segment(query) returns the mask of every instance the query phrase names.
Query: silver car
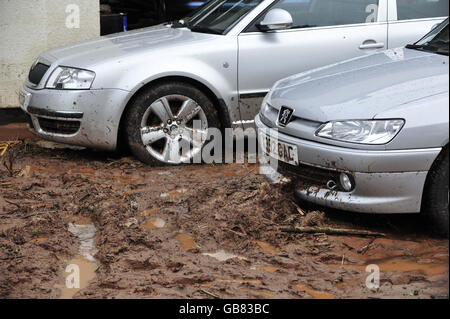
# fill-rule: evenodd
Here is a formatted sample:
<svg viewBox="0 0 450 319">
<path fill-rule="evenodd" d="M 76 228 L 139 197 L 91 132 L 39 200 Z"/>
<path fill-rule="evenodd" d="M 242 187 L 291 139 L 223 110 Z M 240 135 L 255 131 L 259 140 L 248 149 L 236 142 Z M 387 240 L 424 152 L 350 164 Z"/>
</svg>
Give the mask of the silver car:
<svg viewBox="0 0 450 319">
<path fill-rule="evenodd" d="M 203 143 L 193 143 L 193 135 L 206 136 L 210 127 L 239 127 L 252 126 L 262 100 L 275 81 L 293 74 L 343 60 L 407 44 L 420 37 L 443 20 L 449 5 L 448 0 L 307 0 L 212 0 L 185 20 L 149 28 L 104 37 L 90 41 L 52 50 L 41 55 L 31 69 L 28 79 L 20 90 L 21 108 L 29 114 L 32 126 L 39 136 L 60 142 L 107 150 L 115 150 L 123 141 L 138 158 L 147 163 L 171 163 L 175 153 L 182 162 L 187 162 L 201 150 Z M 182 143 L 189 143 L 193 146 L 180 155 Z M 202 124 L 193 128 L 193 120 L 197 120 Z"/>
<path fill-rule="evenodd" d="M 373 213 L 416 213 L 423 211 L 433 220 L 438 231 L 448 234 L 449 118 L 449 30 L 448 19 L 415 44 L 352 60 L 293 76 L 277 82 L 265 99 L 260 113 L 256 118 L 256 126 L 261 129 L 277 129 L 277 135 L 275 139 L 267 132 L 261 134 L 260 143 L 271 157 L 281 161 L 277 171 L 298 181 L 296 192 L 301 199 L 322 205 L 350 211 Z"/>
</svg>

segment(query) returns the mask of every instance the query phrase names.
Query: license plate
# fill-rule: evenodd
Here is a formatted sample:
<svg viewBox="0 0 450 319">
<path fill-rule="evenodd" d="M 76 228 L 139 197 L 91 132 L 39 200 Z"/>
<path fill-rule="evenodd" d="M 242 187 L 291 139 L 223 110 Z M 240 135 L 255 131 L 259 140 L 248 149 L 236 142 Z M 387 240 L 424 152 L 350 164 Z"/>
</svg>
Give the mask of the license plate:
<svg viewBox="0 0 450 319">
<path fill-rule="evenodd" d="M 21 91 L 19 94 L 19 102 L 21 107 L 23 107 L 23 106 L 25 103 L 25 96 Z"/>
<path fill-rule="evenodd" d="M 260 135 L 261 144 L 265 153 L 269 156 L 279 160 L 286 163 L 297 166 L 299 165 L 298 154 L 298 150 L 297 146 L 284 142 L 278 140 L 270 136 L 265 134 Z"/>
<path fill-rule="evenodd" d="M 26 111 L 27 108 L 30 101 L 31 95 L 30 93 L 23 92 L 21 89 L 19 92 L 19 103 L 21 108 Z"/>
</svg>

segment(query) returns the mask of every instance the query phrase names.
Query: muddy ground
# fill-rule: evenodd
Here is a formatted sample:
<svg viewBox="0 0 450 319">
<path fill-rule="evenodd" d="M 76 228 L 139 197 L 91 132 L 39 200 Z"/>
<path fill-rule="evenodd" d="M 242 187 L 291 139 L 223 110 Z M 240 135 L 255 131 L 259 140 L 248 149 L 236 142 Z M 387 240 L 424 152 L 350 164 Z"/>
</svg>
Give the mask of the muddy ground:
<svg viewBox="0 0 450 319">
<path fill-rule="evenodd" d="M 435 238 L 423 227 L 422 220 L 416 215 L 392 216 L 369 216 L 336 211 L 328 211 L 302 203 L 294 204 L 290 185 L 269 185 L 260 174 L 256 165 L 246 164 L 169 167 L 148 167 L 131 158 L 85 150 L 53 149 L 54 145 L 26 136 L 23 140 L 8 148 L 0 163 L 0 298 L 399 298 L 449 298 L 448 240 Z M 293 225 L 316 225 L 386 232 L 386 238 L 369 238 L 350 236 L 330 236 L 323 234 L 292 234 L 281 232 L 280 227 Z M 65 289 L 66 266 L 77 264 L 81 272 L 81 289 Z M 366 267 L 369 263 L 378 265 L 381 271 L 380 289 L 366 288 Z M 78 235 L 73 229 L 84 225 L 96 233 Z M 89 238 L 93 239 L 93 246 L 88 247 Z M 84 246 L 80 250 L 80 237 Z M 90 253 L 94 259 L 86 259 Z"/>
</svg>

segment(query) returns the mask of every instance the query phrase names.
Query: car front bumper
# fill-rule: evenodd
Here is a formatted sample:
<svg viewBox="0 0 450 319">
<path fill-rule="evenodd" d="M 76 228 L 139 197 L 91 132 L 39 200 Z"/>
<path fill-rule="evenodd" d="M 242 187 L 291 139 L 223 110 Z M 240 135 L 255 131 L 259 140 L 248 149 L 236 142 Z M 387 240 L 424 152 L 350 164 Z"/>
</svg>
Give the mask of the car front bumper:
<svg viewBox="0 0 450 319">
<path fill-rule="evenodd" d="M 123 90 L 113 89 L 91 90 L 34 90 L 22 85 L 20 89 L 20 106 L 31 118 L 32 128 L 39 137 L 57 142 L 76 145 L 105 150 L 115 150 L 117 146 L 118 131 L 122 112 L 129 93 Z"/>
<path fill-rule="evenodd" d="M 298 183 L 296 187 L 296 195 L 303 200 L 332 208 L 365 213 L 420 213 L 423 190 L 428 171 L 442 148 L 403 150 L 390 151 L 386 150 L 365 150 L 345 148 L 304 140 L 278 132 L 278 140 L 297 146 L 300 166 L 283 165 L 283 169 L 277 169 L 284 175 L 295 176 Z M 344 171 L 353 177 L 355 188 L 350 192 L 329 189 L 324 178 L 328 178 L 326 172 L 329 172 L 330 179 Z M 255 119 L 256 129 L 268 130 L 270 128 L 260 121 L 259 114 Z M 272 179 L 274 175 L 269 169 L 265 174 L 268 179 Z M 314 179 L 314 175 L 321 175 L 322 180 L 309 181 Z M 306 182 L 297 176 L 302 171 Z"/>
</svg>

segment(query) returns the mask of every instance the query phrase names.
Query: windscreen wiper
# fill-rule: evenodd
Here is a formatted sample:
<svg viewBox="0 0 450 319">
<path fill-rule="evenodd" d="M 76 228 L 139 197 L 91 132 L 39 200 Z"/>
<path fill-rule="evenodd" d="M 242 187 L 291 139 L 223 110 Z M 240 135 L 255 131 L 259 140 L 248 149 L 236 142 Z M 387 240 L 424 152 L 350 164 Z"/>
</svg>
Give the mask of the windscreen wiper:
<svg viewBox="0 0 450 319">
<path fill-rule="evenodd" d="M 408 49 L 414 49 L 418 50 L 429 51 L 434 53 L 448 55 L 449 53 L 449 49 L 444 47 L 434 46 L 436 45 L 428 45 L 430 44 L 425 45 L 409 44 L 405 46 Z"/>
<path fill-rule="evenodd" d="M 215 34 L 222 34 L 222 32 L 215 29 L 209 28 L 210 27 L 200 26 L 190 26 L 189 29 L 194 32 L 206 33 Z"/>
</svg>

